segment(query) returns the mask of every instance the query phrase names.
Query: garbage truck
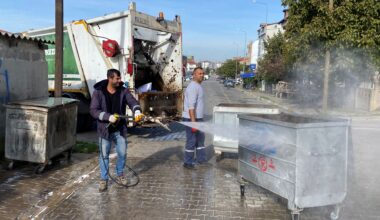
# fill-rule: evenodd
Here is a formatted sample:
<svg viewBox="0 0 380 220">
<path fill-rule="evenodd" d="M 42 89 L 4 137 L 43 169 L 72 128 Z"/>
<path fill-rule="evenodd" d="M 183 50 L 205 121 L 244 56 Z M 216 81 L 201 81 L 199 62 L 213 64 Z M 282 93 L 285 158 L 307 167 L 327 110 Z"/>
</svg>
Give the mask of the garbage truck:
<svg viewBox="0 0 380 220">
<path fill-rule="evenodd" d="M 80 100 L 78 111 L 78 129 L 83 131 L 91 119 L 89 115 L 89 106 L 94 84 L 106 78 L 107 69 L 114 68 L 120 70 L 122 79 L 125 85 L 139 102 L 144 114 L 165 121 L 178 119 L 182 115 L 183 89 L 182 56 L 182 31 L 180 17 L 176 15 L 173 20 L 167 20 L 162 12 L 155 16 L 136 11 L 136 4 L 132 1 L 127 10 L 91 19 L 74 21 L 64 25 L 63 47 L 63 96 Z M 54 95 L 55 63 L 55 44 L 50 44 L 45 51 L 48 67 L 48 86 L 50 95 Z M 35 30 L 30 30 L 23 33 L 24 35 L 49 40 L 55 40 L 55 29 L 52 27 Z M 133 126 L 132 112 L 127 109 L 129 117 L 128 125 Z"/>
</svg>

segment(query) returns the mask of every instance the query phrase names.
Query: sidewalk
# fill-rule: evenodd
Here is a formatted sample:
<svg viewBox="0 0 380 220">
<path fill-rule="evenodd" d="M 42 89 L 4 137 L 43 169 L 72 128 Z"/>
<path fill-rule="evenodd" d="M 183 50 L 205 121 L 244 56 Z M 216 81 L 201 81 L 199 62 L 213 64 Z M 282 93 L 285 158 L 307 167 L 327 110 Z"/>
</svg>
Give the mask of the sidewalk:
<svg viewBox="0 0 380 220">
<path fill-rule="evenodd" d="M 36 164 L 22 162 L 18 162 L 14 170 L 8 171 L 0 167 L 0 219 L 30 219 L 28 214 L 38 207 L 46 207 L 46 204 L 54 202 L 59 202 L 63 197 L 67 197 L 70 193 L 70 189 L 76 186 L 80 181 L 82 175 L 94 169 L 97 165 L 94 159 L 95 159 L 94 154 L 84 154 L 76 153 L 72 155 L 72 162 L 67 162 L 65 158 L 61 158 L 55 161 L 50 169 L 41 174 L 35 174 L 34 171 Z"/>
<path fill-rule="evenodd" d="M 254 90 L 246 90 L 239 86 L 235 88 L 246 94 L 256 97 L 260 100 L 266 103 L 278 106 L 282 110 L 280 111 L 297 114 L 301 114 L 314 115 L 323 114 L 322 109 L 318 108 L 308 107 L 300 104 L 292 98 L 278 98 L 271 94 L 258 91 Z M 369 112 L 371 111 L 357 110 L 350 110 L 339 108 L 331 108 L 327 110 L 326 115 L 330 116 L 345 117 L 358 117 L 363 118 L 380 117 L 380 111 L 375 111 Z"/>
</svg>

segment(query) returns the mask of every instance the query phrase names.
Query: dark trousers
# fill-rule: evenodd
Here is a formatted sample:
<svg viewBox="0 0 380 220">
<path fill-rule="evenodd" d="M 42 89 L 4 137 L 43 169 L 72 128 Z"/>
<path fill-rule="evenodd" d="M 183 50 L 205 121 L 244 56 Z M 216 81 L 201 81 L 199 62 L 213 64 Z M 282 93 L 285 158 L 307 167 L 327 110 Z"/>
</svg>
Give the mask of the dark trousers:
<svg viewBox="0 0 380 220">
<path fill-rule="evenodd" d="M 192 128 L 187 126 L 186 129 L 186 140 L 184 158 L 184 163 L 187 164 L 194 164 L 195 162 L 196 161 L 201 162 L 205 162 L 206 160 L 205 141 L 205 134 L 202 132 L 198 130 L 194 133 L 192 132 Z M 191 120 L 183 117 L 183 121 L 188 122 L 192 121 Z M 196 119 L 197 123 L 203 121 L 203 119 Z"/>
</svg>

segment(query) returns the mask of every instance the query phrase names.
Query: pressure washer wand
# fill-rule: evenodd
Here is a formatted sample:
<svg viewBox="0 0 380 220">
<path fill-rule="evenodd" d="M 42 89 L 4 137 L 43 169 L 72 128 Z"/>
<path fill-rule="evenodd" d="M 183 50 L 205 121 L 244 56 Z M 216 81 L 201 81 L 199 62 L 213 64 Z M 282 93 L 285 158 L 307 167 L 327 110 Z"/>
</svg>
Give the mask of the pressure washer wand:
<svg viewBox="0 0 380 220">
<path fill-rule="evenodd" d="M 157 118 L 149 116 L 148 118 L 147 116 L 145 120 L 155 123 L 159 125 L 170 132 L 171 132 L 171 130 L 168 126 L 164 124 Z"/>
<path fill-rule="evenodd" d="M 144 116 L 142 119 L 143 122 L 147 122 L 147 121 L 155 123 L 159 125 L 170 132 L 171 132 L 171 129 L 166 125 L 162 123 L 159 119 L 160 118 L 149 116 Z M 115 114 L 113 115 L 117 118 L 129 118 L 129 116 L 125 115 L 121 115 Z M 108 128 L 112 123 L 109 123 L 106 127 Z"/>
</svg>

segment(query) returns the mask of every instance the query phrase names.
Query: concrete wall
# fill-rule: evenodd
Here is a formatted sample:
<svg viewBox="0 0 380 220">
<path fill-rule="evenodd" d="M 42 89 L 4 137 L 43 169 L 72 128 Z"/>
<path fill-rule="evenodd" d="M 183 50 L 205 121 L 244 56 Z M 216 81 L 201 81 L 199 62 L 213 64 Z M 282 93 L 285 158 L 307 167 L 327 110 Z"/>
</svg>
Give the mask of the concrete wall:
<svg viewBox="0 0 380 220">
<path fill-rule="evenodd" d="M 14 101 L 44 97 L 48 97 L 48 80 L 47 65 L 45 58 L 44 50 L 40 48 L 38 42 L 30 40 L 16 39 L 0 35 L 0 158 L 2 158 L 4 154 L 5 117 L 5 108 L 3 104 Z"/>
<path fill-rule="evenodd" d="M 355 109 L 363 110 L 368 111 L 370 110 L 370 102 L 373 91 L 373 89 L 361 88 L 357 88 L 356 91 L 355 107 Z"/>
<path fill-rule="evenodd" d="M 378 75 L 374 76 L 374 88 L 371 95 L 370 104 L 370 111 L 380 111 L 380 74 L 376 74 Z"/>
<path fill-rule="evenodd" d="M 329 105 L 332 107 L 349 109 L 350 110 L 378 111 L 380 111 L 380 75 L 375 76 L 372 87 L 372 82 L 361 83 L 359 88 L 331 87 L 331 90 L 329 98 Z"/>
</svg>

